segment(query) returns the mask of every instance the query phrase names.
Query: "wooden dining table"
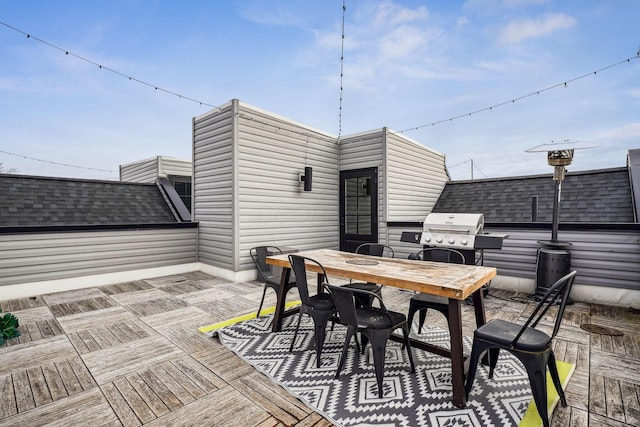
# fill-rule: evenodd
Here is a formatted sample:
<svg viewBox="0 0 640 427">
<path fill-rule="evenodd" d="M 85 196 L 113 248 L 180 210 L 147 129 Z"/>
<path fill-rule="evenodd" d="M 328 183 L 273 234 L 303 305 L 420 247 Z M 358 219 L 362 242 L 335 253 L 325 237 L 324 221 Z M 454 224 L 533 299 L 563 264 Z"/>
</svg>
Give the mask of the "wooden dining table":
<svg viewBox="0 0 640 427">
<path fill-rule="evenodd" d="M 419 348 L 450 358 L 452 372 L 453 404 L 457 407 L 466 407 L 466 397 L 464 387 L 465 371 L 465 357 L 463 351 L 462 318 L 462 302 L 471 295 L 473 302 L 477 327 L 486 323 L 482 286 L 496 276 L 496 269 L 492 267 L 392 258 L 377 257 L 328 249 L 299 251 L 296 255 L 312 258 L 321 264 L 328 275 L 368 282 L 436 295 L 448 298 L 448 306 L 450 341 L 450 349 L 412 339 L 412 346 Z M 286 287 L 291 271 L 288 255 L 267 256 L 267 264 L 283 267 L 281 282 L 277 295 L 277 301 L 272 328 L 273 332 L 281 330 L 283 318 L 288 315 L 295 314 L 295 310 L 285 311 Z M 318 293 L 323 292 L 322 284 L 324 280 L 321 270 L 315 264 L 307 264 L 307 270 L 318 273 Z"/>
</svg>

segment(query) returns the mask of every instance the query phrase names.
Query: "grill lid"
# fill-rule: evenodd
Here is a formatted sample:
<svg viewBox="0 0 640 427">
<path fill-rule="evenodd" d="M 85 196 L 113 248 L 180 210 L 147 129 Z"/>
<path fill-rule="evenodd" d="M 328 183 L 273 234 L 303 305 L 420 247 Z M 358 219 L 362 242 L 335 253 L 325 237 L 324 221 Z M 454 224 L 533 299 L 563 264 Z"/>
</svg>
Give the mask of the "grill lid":
<svg viewBox="0 0 640 427">
<path fill-rule="evenodd" d="M 484 214 L 455 213 L 429 213 L 425 219 L 420 243 L 424 245 L 439 246 L 444 246 L 458 248 L 474 248 L 475 236 L 483 233 L 484 221 Z"/>
</svg>

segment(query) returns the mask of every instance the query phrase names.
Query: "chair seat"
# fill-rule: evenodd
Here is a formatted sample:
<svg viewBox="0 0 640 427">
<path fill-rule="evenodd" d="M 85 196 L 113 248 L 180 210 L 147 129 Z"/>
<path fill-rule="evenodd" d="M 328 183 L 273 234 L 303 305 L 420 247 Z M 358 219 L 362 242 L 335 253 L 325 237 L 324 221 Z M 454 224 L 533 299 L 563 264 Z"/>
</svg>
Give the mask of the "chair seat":
<svg viewBox="0 0 640 427">
<path fill-rule="evenodd" d="M 278 275 L 265 275 L 265 278 L 268 285 L 274 287 L 277 291 L 277 289 L 280 285 L 280 281 L 281 277 Z M 291 275 L 287 284 L 287 289 L 290 289 L 296 286 L 296 280 L 294 275 Z"/>
<path fill-rule="evenodd" d="M 424 305 L 430 305 L 428 304 L 437 305 L 442 305 L 448 307 L 448 302 L 449 304 L 448 298 L 429 294 L 423 293 L 419 293 L 412 297 L 410 303 L 416 303 Z"/>
<path fill-rule="evenodd" d="M 405 314 L 392 311 L 385 311 L 377 307 L 369 306 L 365 306 L 357 309 L 357 319 L 359 327 L 365 327 L 371 329 L 387 329 L 400 324 L 406 320 Z"/>
<path fill-rule="evenodd" d="M 310 297 L 310 305 L 316 310 L 330 311 L 334 309 L 334 304 L 332 299 L 330 295 L 326 293 L 315 295 Z"/>
<path fill-rule="evenodd" d="M 378 285 L 373 283 L 359 282 L 353 282 L 355 283 L 351 283 L 343 285 L 343 287 L 351 289 L 362 290 L 376 293 L 380 293 L 382 287 Z"/>
<path fill-rule="evenodd" d="M 493 319 L 475 331 L 474 336 L 482 340 L 487 340 L 505 347 L 508 347 L 523 326 L 499 319 Z M 529 351 L 538 352 L 543 350 L 551 342 L 551 337 L 542 331 L 528 327 L 517 342 L 517 348 L 522 351 Z"/>
</svg>

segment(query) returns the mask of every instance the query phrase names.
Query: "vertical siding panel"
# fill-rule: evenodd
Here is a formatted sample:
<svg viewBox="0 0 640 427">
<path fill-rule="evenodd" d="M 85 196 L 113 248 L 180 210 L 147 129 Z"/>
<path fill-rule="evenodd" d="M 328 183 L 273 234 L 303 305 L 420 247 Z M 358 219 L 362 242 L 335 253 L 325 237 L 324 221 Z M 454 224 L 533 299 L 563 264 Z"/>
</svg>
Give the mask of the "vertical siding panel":
<svg viewBox="0 0 640 427">
<path fill-rule="evenodd" d="M 390 131 L 387 135 L 387 221 L 422 222 L 435 204 L 449 178 L 446 169 L 444 156 L 400 134 Z"/>
<path fill-rule="evenodd" d="M 193 127 L 193 165 L 194 181 L 193 190 L 194 220 L 199 222 L 198 251 L 199 261 L 221 268 L 232 270 L 233 236 L 233 200 L 232 196 L 233 174 L 233 118 L 232 103 L 228 103 L 216 110 L 194 118 Z"/>
</svg>

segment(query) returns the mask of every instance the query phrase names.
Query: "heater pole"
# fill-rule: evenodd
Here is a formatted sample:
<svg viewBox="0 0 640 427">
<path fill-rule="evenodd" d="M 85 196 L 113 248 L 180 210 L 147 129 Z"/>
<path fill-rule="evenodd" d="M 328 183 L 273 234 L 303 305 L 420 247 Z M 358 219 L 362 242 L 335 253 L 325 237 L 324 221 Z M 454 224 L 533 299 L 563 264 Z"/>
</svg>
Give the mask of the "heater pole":
<svg viewBox="0 0 640 427">
<path fill-rule="evenodd" d="M 553 207 L 552 230 L 551 242 L 556 242 L 558 233 L 559 221 L 559 215 L 561 191 L 561 187 L 562 181 L 558 180 L 555 183 L 554 200 Z"/>
</svg>

